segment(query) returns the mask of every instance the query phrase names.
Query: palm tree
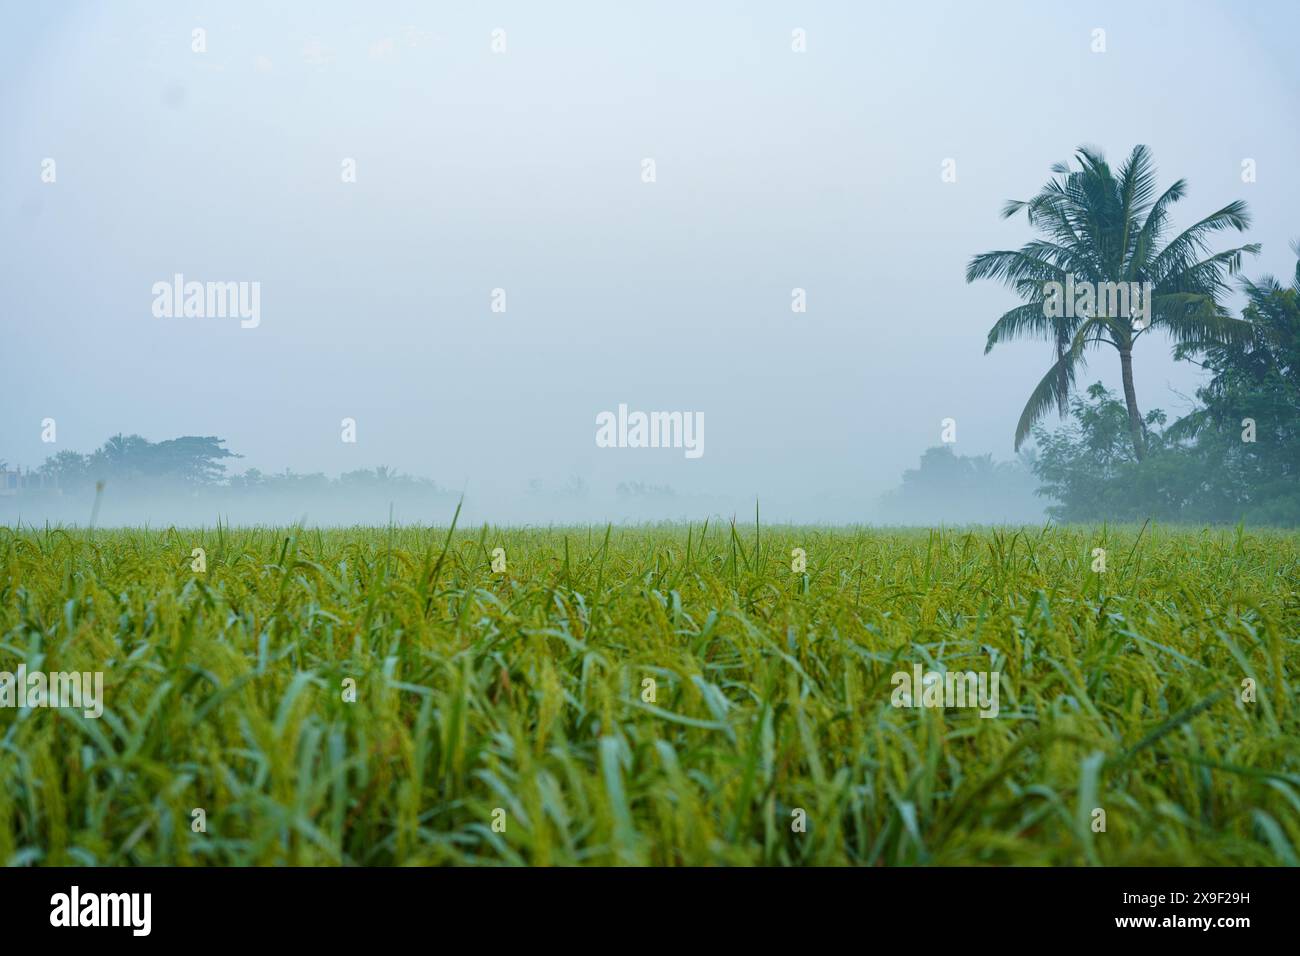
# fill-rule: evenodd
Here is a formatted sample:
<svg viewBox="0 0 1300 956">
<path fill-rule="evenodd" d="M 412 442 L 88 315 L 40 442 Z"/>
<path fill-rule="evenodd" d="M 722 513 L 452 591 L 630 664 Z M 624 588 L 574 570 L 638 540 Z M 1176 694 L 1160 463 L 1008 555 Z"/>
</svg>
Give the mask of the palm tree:
<svg viewBox="0 0 1300 956">
<path fill-rule="evenodd" d="M 973 257 L 965 273 L 968 282 L 986 278 L 1001 281 L 1018 293 L 1025 303 L 1003 314 L 989 331 L 985 354 L 997 343 L 1019 337 L 1043 337 L 1054 344 L 1056 360 L 1029 397 L 1016 428 L 1015 447 L 1017 451 L 1034 424 L 1055 405 L 1064 417 L 1077 371 L 1085 365 L 1085 351 L 1094 346 L 1108 344 L 1118 351 L 1134 456 L 1145 456 L 1145 428 L 1133 382 L 1132 351 L 1138 339 L 1150 329 L 1163 328 L 1178 345 L 1192 343 L 1240 343 L 1250 340 L 1250 323 L 1231 317 L 1218 300 L 1241 265 L 1243 253 L 1257 254 L 1259 245 L 1250 244 L 1211 254 L 1212 234 L 1225 229 L 1245 230 L 1251 221 L 1244 201 L 1235 201 L 1195 223 L 1165 244 L 1171 206 L 1186 195 L 1187 183 L 1181 178 L 1156 197 L 1156 174 L 1148 147 L 1138 144 L 1115 174 L 1097 149 L 1082 146 L 1077 152 L 1078 170 L 1063 162 L 1051 167 L 1055 176 L 1029 201 L 1008 201 L 1001 212 L 1004 219 L 1024 211 L 1031 227 L 1044 234 L 1014 251 L 992 251 Z M 1149 322 L 1134 324 L 1136 308 L 1085 309 L 1082 314 L 1053 315 L 1051 283 L 1088 283 L 1095 290 L 1109 283 L 1140 284 L 1150 282 Z"/>
</svg>

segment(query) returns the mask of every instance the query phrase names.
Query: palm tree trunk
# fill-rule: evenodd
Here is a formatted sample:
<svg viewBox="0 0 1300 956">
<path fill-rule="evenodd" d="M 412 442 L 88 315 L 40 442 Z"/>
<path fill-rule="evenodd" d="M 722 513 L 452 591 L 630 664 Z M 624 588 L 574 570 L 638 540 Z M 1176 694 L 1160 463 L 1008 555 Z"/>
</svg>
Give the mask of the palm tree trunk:
<svg viewBox="0 0 1300 956">
<path fill-rule="evenodd" d="M 1138 408 L 1133 377 L 1131 349 L 1120 349 L 1120 355 L 1123 387 L 1135 457 L 1140 461 L 1145 457 L 1145 438 L 1142 417 Z"/>
<path fill-rule="evenodd" d="M 1071 337 L 1067 329 L 1058 325 L 1057 356 L 1059 367 L 1057 383 L 1057 401 L 1059 414 L 1062 421 L 1067 418 L 1069 411 L 1069 373 L 1063 361 L 1064 357 L 1070 346 Z"/>
</svg>

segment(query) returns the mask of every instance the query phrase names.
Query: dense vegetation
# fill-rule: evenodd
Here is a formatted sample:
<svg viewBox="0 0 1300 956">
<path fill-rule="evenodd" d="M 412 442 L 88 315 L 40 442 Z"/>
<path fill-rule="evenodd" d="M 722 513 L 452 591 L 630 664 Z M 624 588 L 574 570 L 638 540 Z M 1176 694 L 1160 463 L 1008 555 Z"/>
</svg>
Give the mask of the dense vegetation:
<svg viewBox="0 0 1300 956">
<path fill-rule="evenodd" d="M 1043 482 L 1042 493 L 1058 502 L 1048 512 L 1065 521 L 1157 519 L 1193 523 L 1246 523 L 1300 526 L 1300 263 L 1293 284 L 1287 289 L 1271 278 L 1245 284 L 1250 301 L 1243 315 L 1253 329 L 1252 339 L 1244 345 L 1208 346 L 1202 363 L 1211 377 L 1196 393 L 1200 403 L 1192 412 L 1165 428 L 1167 417 L 1158 409 L 1145 416 L 1145 456 L 1140 460 L 1131 448 L 1125 405 L 1098 384 L 1072 401 L 1072 426 L 1051 432 L 1037 428 L 1035 472 Z"/>
<path fill-rule="evenodd" d="M 1168 521 L 1300 525 L 1300 261 L 1289 288 L 1270 277 L 1239 280 L 1248 302 L 1241 316 L 1232 316 L 1223 302 L 1245 256 L 1259 253 L 1255 243 L 1213 251 L 1212 242 L 1221 231 L 1243 231 L 1251 224 L 1246 204 L 1237 200 L 1193 223 L 1166 242 L 1172 207 L 1188 193 L 1182 179 L 1158 194 L 1150 150 L 1139 145 L 1115 172 L 1096 149 L 1080 148 L 1077 168 L 1058 163 L 1053 177 L 1031 201 L 1009 201 L 1002 212 L 1007 218 L 1023 212 L 1039 236 L 1019 248 L 975 255 L 967 269 L 968 282 L 986 278 L 1003 282 L 1024 301 L 998 319 L 989 332 L 986 350 L 1015 337 L 1041 337 L 1052 344 L 1055 360 L 1029 397 L 1015 430 L 1016 448 L 1032 433 L 1037 446 L 1033 470 L 1042 483 L 1038 493 L 1055 502 L 1048 513 L 1067 521 Z M 1209 372 L 1209 381 L 1197 391 L 1198 407 L 1166 429 L 1167 417 L 1160 409 L 1141 414 L 1135 382 L 1135 345 L 1155 330 L 1167 334 L 1177 359 L 1195 361 Z M 1116 397 L 1097 384 L 1078 395 L 1075 380 L 1089 350 L 1112 347 L 1120 357 L 1122 394 Z M 1082 308 L 1064 314 L 1054 299 L 1063 286 L 1089 292 Z M 1054 406 L 1071 424 L 1052 433 L 1039 423 Z M 1112 293 L 1103 303 L 1100 289 L 1147 288 L 1136 301 Z"/>
<path fill-rule="evenodd" d="M 0 529 L 0 669 L 105 671 L 105 713 L 98 721 L 71 710 L 0 708 L 0 863 L 73 864 L 615 864 L 1296 864 L 1300 855 L 1300 715 L 1295 696 L 1300 654 L 1300 536 L 1278 532 L 1182 531 L 1132 527 L 960 533 L 679 526 L 620 529 L 436 531 L 432 529 L 76 531 Z M 926 669 L 1000 672 L 1001 712 L 991 719 L 968 710 L 891 707 L 891 674 Z M 806 572 L 792 571 L 792 549 L 806 550 Z M 791 827 L 802 809 L 807 832 Z"/>
</svg>

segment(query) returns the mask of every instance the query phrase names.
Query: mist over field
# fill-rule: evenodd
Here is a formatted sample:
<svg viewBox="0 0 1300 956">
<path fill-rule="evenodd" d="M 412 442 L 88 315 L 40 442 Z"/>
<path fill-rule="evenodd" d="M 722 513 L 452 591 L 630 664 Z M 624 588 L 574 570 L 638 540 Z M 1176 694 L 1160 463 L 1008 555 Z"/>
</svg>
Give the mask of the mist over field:
<svg viewBox="0 0 1300 956">
<path fill-rule="evenodd" d="M 761 523 L 846 523 L 888 525 L 995 523 L 1035 523 L 1043 521 L 1042 501 L 1008 496 L 1001 502 L 955 500 L 952 508 L 930 505 L 923 509 L 892 507 L 888 499 L 856 502 L 826 498 L 808 502 L 746 502 L 723 496 L 618 492 L 576 494 L 564 487 L 547 490 L 524 489 L 517 494 L 466 494 L 460 514 L 462 524 L 635 524 L 666 521 L 723 524 L 735 518 L 738 524 L 754 525 L 756 506 Z M 448 526 L 462 500 L 457 488 L 405 493 L 348 489 L 333 493 L 298 492 L 258 497 L 223 491 L 197 496 L 176 492 L 160 495 L 113 495 L 107 486 L 97 513 L 93 494 L 35 502 L 0 502 L 0 521 L 11 524 L 88 524 L 93 513 L 97 527 L 210 527 L 216 524 L 338 526 L 399 524 Z"/>
<path fill-rule="evenodd" d="M 89 522 L 101 478 L 99 524 L 446 522 L 463 496 L 466 520 L 517 523 L 694 520 L 712 516 L 834 523 L 1041 522 L 1054 501 L 1015 449 L 1016 420 L 1053 358 L 1050 334 L 985 346 L 993 322 L 1021 300 L 1000 282 L 966 280 L 972 257 L 1036 238 L 1026 217 L 999 218 L 1006 199 L 1030 199 L 1081 147 L 1096 147 L 1116 171 L 1138 145 L 1149 148 L 1157 191 L 1185 178 L 1188 194 L 1169 209 L 1164 241 L 1235 200 L 1249 203 L 1249 228 L 1214 232 L 1210 250 L 1258 243 L 1213 297 L 1232 316 L 1248 302 L 1238 278 L 1293 274 L 1300 199 L 1292 181 L 1300 134 L 1292 121 L 1300 71 L 1289 43 L 1300 15 L 1290 4 L 1040 4 L 800 5 L 738 2 L 621 7 L 589 2 L 430 9 L 427 4 L 66 4 L 10 7 L 0 30 L 0 287 L 4 287 L 4 398 L 0 405 L 0 462 L 21 477 L 66 451 L 90 458 L 115 435 L 152 442 L 211 435 L 233 454 L 199 482 L 128 460 L 69 466 L 39 494 L 20 478 L 0 500 L 0 522 Z M 1171 354 L 1177 337 L 1158 323 L 1132 352 L 1141 414 L 1162 408 L 1172 422 L 1194 410 L 1209 372 Z M 602 446 L 597 419 L 620 408 L 699 417 L 703 448 Z M 1071 398 L 1096 381 L 1121 395 L 1120 362 L 1098 345 L 1079 364 Z M 286 472 L 324 480 L 232 489 L 231 477 Z M 428 482 L 403 485 L 342 477 L 379 468 Z M 904 475 L 935 448 L 946 458 L 906 489 Z M 1026 50 L 1053 63 L 1027 83 Z M 1164 80 L 1131 90 L 1156 57 Z M 1125 518 L 1099 496 L 1084 515 Z M 1060 426 L 1056 407 L 1037 424 Z"/>
</svg>

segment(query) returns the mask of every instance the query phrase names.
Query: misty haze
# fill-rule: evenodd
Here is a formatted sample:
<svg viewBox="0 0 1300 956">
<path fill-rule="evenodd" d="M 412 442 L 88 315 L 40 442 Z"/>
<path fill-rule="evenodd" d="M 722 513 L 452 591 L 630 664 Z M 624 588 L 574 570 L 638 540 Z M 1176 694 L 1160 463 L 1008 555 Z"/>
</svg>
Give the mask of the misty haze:
<svg viewBox="0 0 1300 956">
<path fill-rule="evenodd" d="M 1300 201 L 1286 176 L 1299 144 L 1288 117 L 1300 71 L 1277 30 L 1249 26 L 1295 14 L 1202 7 L 1169 37 L 1162 7 L 1076 11 L 1021 3 L 993 19 L 966 4 L 808 11 L 794 34 L 780 5 L 692 9 L 689 31 L 672 18 L 581 4 L 559 12 L 513 6 L 503 52 L 477 14 L 394 5 L 368 19 L 326 4 L 300 14 L 233 4 L 206 11 L 199 53 L 191 13 L 148 4 L 9 13 L 0 203 L 4 211 L 7 369 L 0 452 L 9 474 L 0 502 L 3 521 L 87 523 L 102 478 L 101 524 L 382 523 L 446 523 L 461 496 L 472 521 L 604 523 L 762 512 L 772 520 L 856 523 L 1041 522 L 1054 502 L 1013 444 L 1023 405 L 1054 358 L 1055 330 L 1031 330 L 983 354 L 994 320 L 1024 300 L 1002 283 L 965 280 L 973 256 L 1043 238 L 1024 216 L 999 217 L 1008 198 L 1029 199 L 1082 147 L 1098 150 L 1117 171 L 1135 146 L 1148 146 L 1155 194 L 1183 178 L 1187 196 L 1169 207 L 1163 241 L 1237 200 L 1247 204 L 1250 228 L 1209 233 L 1209 254 L 1254 242 L 1241 274 L 1290 276 Z M 1139 408 L 1177 419 L 1197 410 L 1207 371 L 1172 354 L 1181 337 L 1159 318 L 1132 351 Z M 707 422 L 706 452 L 694 458 L 662 448 L 600 447 L 597 416 L 620 406 L 693 412 Z M 113 436 L 157 442 L 212 435 L 233 454 L 200 480 L 142 460 L 94 458 Z M 1180 95 L 1157 110 L 1125 90 L 1155 46 L 1190 63 L 1209 55 L 1232 66 L 1233 83 L 1198 69 L 1179 71 Z M 1097 381 L 1122 398 L 1120 361 L 1105 344 L 1089 344 L 1074 375 L 1072 398 Z M 1053 75 L 1027 85 L 1014 52 L 1030 39 L 1061 44 Z M 1225 268 L 1215 304 L 1238 317 L 1247 297 Z M 903 476 L 938 448 L 957 460 L 906 488 Z M 1124 31 L 1093 37 L 1107 10 L 1123 11 Z M 370 477 L 378 469 L 421 481 L 419 493 Z M 1252 510 L 1241 500 L 1209 517 L 1231 523 Z M 1225 135 L 1207 140 L 1204 115 L 1218 115 Z M 1067 424 L 1055 408 L 1037 422 L 1050 431 Z M 45 470 L 47 493 L 35 494 L 27 475 Z M 1015 89 L 1014 110 L 992 105 Z M 261 494 L 248 486 L 281 475 Z"/>
</svg>

